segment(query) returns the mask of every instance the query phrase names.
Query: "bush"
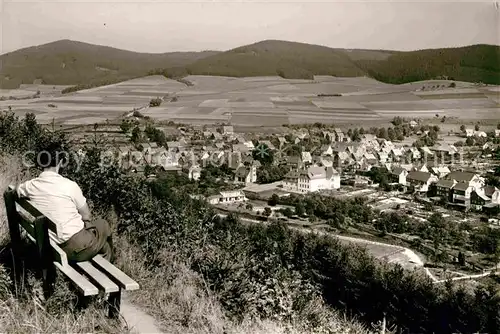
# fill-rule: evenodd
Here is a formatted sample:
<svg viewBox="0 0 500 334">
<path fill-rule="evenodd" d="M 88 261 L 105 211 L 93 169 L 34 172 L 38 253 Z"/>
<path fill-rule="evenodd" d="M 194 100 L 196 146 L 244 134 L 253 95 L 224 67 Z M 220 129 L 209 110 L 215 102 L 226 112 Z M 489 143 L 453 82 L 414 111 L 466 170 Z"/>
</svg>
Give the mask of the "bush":
<svg viewBox="0 0 500 334">
<path fill-rule="evenodd" d="M 162 101 L 162 99 L 160 98 L 155 98 L 151 99 L 151 100 L 149 104 L 150 107 L 157 107 L 161 105 Z"/>
</svg>

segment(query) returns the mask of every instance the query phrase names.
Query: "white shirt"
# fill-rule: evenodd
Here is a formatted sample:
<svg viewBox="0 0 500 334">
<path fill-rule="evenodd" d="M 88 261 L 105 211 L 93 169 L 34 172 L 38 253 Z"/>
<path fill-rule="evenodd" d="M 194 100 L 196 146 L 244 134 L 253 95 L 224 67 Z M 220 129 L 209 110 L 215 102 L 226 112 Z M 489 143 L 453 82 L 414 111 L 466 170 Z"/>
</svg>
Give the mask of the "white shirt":
<svg viewBox="0 0 500 334">
<path fill-rule="evenodd" d="M 52 171 L 44 171 L 38 177 L 23 183 L 17 187 L 17 193 L 19 197 L 27 197 L 37 209 L 53 222 L 57 225 L 57 235 L 49 231 L 58 244 L 66 241 L 72 236 L 84 228 L 84 223 L 78 209 L 82 208 L 86 203 L 86 198 L 84 197 L 80 188 L 76 183 Z"/>
</svg>

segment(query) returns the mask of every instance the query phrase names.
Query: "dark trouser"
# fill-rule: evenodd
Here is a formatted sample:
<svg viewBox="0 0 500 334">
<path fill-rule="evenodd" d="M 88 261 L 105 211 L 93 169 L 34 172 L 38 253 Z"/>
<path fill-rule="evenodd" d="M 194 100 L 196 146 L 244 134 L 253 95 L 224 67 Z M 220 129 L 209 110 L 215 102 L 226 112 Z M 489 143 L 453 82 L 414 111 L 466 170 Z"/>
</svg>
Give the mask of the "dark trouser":
<svg viewBox="0 0 500 334">
<path fill-rule="evenodd" d="M 65 242 L 59 245 L 66 253 L 68 257 L 68 260 L 78 262 L 88 261 L 98 254 L 102 254 L 104 258 L 111 262 L 114 261 L 113 249 L 111 235 L 111 229 L 107 221 L 103 219 L 97 219 L 90 223 L 85 221 L 85 227 Z"/>
</svg>

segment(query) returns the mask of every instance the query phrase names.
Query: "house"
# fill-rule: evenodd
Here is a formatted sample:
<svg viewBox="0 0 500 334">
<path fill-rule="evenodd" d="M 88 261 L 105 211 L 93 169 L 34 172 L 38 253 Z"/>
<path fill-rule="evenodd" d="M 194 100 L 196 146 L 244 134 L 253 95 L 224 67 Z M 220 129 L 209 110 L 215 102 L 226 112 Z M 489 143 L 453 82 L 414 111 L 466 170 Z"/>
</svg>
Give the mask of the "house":
<svg viewBox="0 0 500 334">
<path fill-rule="evenodd" d="M 452 200 L 452 191 L 453 187 L 458 183 L 454 180 L 451 180 L 441 179 L 435 184 L 436 188 L 436 196 L 440 197 L 447 202 L 451 202 Z"/>
<path fill-rule="evenodd" d="M 373 166 L 374 165 L 378 162 L 377 158 L 376 157 L 373 153 L 366 153 L 365 152 L 364 157 L 367 163 Z"/>
<path fill-rule="evenodd" d="M 334 189 L 340 189 L 340 175 L 336 170 L 331 167 L 315 167 L 317 166 L 304 169 L 290 171 L 285 177 L 283 184 L 283 188 L 290 191 L 303 193 L 314 192 L 321 190 Z"/>
<path fill-rule="evenodd" d="M 279 138 L 278 136 L 278 140 L 280 144 L 280 146 L 281 146 L 285 145 L 287 142 L 287 141 L 284 137 L 280 136 Z"/>
<path fill-rule="evenodd" d="M 451 172 L 449 168 L 446 166 L 440 166 L 438 167 L 432 167 L 431 169 L 432 173 L 436 175 L 438 178 L 442 178 L 449 174 Z"/>
<path fill-rule="evenodd" d="M 420 152 L 417 148 L 413 147 L 411 147 L 408 152 L 408 154 L 411 160 L 419 160 L 421 158 L 421 154 Z"/>
<path fill-rule="evenodd" d="M 396 147 L 392 148 L 389 154 L 389 157 L 395 161 L 400 161 L 403 156 L 404 153 L 402 149 L 400 148 L 394 148 Z"/>
<path fill-rule="evenodd" d="M 335 141 L 338 142 L 342 142 L 346 141 L 346 136 L 340 128 L 335 128 L 334 131 Z"/>
<path fill-rule="evenodd" d="M 331 156 L 333 154 L 333 150 L 331 146 L 329 145 L 322 145 L 321 149 L 320 149 L 322 157 L 323 156 Z"/>
<path fill-rule="evenodd" d="M 473 187 L 477 189 L 483 188 L 485 184 L 485 180 L 477 174 L 470 172 L 454 171 L 443 177 L 447 180 L 453 180 L 457 182 L 461 182 L 465 183 L 469 186 Z"/>
<path fill-rule="evenodd" d="M 474 134 L 474 136 L 479 137 L 481 137 L 486 138 L 487 136 L 486 132 L 482 131 L 475 131 Z"/>
<path fill-rule="evenodd" d="M 233 144 L 232 147 L 232 151 L 234 152 L 238 152 L 243 154 L 247 154 L 251 152 L 251 149 L 247 146 L 244 144 Z"/>
<path fill-rule="evenodd" d="M 500 129 L 495 129 L 495 137 L 500 137 Z"/>
<path fill-rule="evenodd" d="M 252 141 L 246 141 L 242 143 L 244 144 L 244 145 L 251 150 L 253 150 L 255 147 Z"/>
<path fill-rule="evenodd" d="M 247 199 L 242 191 L 222 191 L 218 194 L 207 197 L 207 201 L 211 204 L 228 204 L 246 201 Z"/>
<path fill-rule="evenodd" d="M 413 128 L 417 126 L 418 124 L 415 120 L 411 120 L 409 124 L 411 128 Z"/>
<path fill-rule="evenodd" d="M 180 141 L 171 141 L 167 142 L 167 147 L 169 151 L 174 152 L 179 152 L 184 148 Z"/>
<path fill-rule="evenodd" d="M 200 179 L 201 175 L 201 168 L 198 166 L 191 166 L 188 171 L 188 177 L 190 180 L 194 180 L 196 181 Z"/>
<path fill-rule="evenodd" d="M 423 164 L 419 167 L 416 166 L 414 170 L 416 171 L 425 172 L 430 172 L 426 165 L 424 164 Z"/>
<path fill-rule="evenodd" d="M 311 164 L 312 162 L 312 157 L 310 152 L 302 152 L 301 155 L 302 162 L 305 163 Z"/>
<path fill-rule="evenodd" d="M 171 168 L 174 167 L 178 167 L 179 165 L 179 160 L 176 154 L 172 152 L 168 152 L 164 150 L 163 150 L 152 155 L 151 159 L 151 163 L 153 166 L 157 166 L 161 167 L 166 170 Z"/>
<path fill-rule="evenodd" d="M 466 137 L 470 137 L 474 136 L 474 130 L 472 129 L 466 129 L 465 131 Z"/>
<path fill-rule="evenodd" d="M 268 140 L 263 140 L 265 141 L 261 141 L 260 140 L 259 145 L 265 145 L 271 150 L 276 150 L 275 146 Z"/>
<path fill-rule="evenodd" d="M 222 129 L 222 134 L 225 135 L 230 135 L 234 134 L 234 131 L 233 126 L 232 126 L 226 125 L 228 126 L 223 126 Z"/>
<path fill-rule="evenodd" d="M 420 149 L 422 152 L 424 156 L 424 157 L 429 156 L 433 156 L 434 154 L 434 153 L 430 148 L 426 146 L 422 146 Z"/>
<path fill-rule="evenodd" d="M 378 157 L 379 163 L 383 164 L 387 162 L 389 159 L 389 154 L 383 151 L 380 151 L 376 153 L 377 157 Z"/>
<path fill-rule="evenodd" d="M 349 165 L 351 162 L 352 161 L 351 156 L 348 152 L 337 152 L 333 157 L 333 164 L 338 167 L 343 167 Z"/>
<path fill-rule="evenodd" d="M 433 183 L 438 182 L 438 178 L 434 175 L 428 172 L 416 171 L 410 171 L 406 177 L 406 181 L 418 192 L 425 192 L 425 193 L 429 191 L 429 186 Z"/>
<path fill-rule="evenodd" d="M 454 145 L 450 144 L 442 144 L 434 148 L 434 152 L 438 154 L 441 154 L 441 156 L 452 156 L 458 153 L 458 150 Z"/>
<path fill-rule="evenodd" d="M 390 172 L 390 174 L 391 182 L 398 183 L 404 185 L 406 184 L 406 178 L 408 174 L 408 172 L 404 169 L 400 167 L 394 167 Z"/>
<path fill-rule="evenodd" d="M 452 198 L 451 202 L 457 205 L 464 206 L 462 207 L 469 208 L 470 206 L 470 197 L 472 192 L 474 188 L 471 186 L 466 182 L 457 182 L 453 188 L 452 191 Z"/>
<path fill-rule="evenodd" d="M 498 188 L 491 186 L 487 186 L 481 189 L 474 189 L 471 194 L 470 199 L 470 204 L 471 208 L 479 211 L 483 209 L 484 206 L 500 205 L 500 191 Z"/>
<path fill-rule="evenodd" d="M 241 183 L 248 184 L 255 183 L 257 180 L 257 169 L 256 165 L 252 164 L 247 166 L 243 165 L 242 166 L 238 167 L 235 173 L 235 178 L 234 182 L 237 183 Z"/>
<path fill-rule="evenodd" d="M 296 169 L 301 169 L 303 166 L 303 162 L 301 158 L 301 156 L 288 156 L 290 157 L 286 157 L 285 162 L 286 167 L 291 170 Z"/>
</svg>

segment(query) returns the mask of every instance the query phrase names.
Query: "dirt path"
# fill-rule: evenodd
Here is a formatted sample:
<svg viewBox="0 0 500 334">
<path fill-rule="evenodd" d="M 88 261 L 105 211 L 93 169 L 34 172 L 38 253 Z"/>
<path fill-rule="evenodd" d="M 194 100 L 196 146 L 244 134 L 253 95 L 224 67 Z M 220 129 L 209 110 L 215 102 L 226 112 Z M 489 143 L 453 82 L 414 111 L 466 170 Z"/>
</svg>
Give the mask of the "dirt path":
<svg viewBox="0 0 500 334">
<path fill-rule="evenodd" d="M 162 331 L 156 326 L 156 322 L 154 318 L 147 314 L 136 306 L 131 303 L 126 294 L 122 295 L 121 310 L 121 314 L 125 320 L 131 330 L 131 333 L 144 334 L 151 334 L 162 333 Z"/>
</svg>

